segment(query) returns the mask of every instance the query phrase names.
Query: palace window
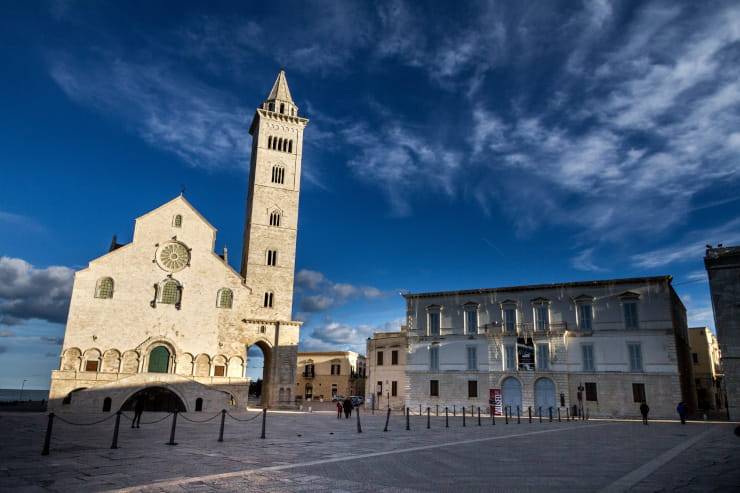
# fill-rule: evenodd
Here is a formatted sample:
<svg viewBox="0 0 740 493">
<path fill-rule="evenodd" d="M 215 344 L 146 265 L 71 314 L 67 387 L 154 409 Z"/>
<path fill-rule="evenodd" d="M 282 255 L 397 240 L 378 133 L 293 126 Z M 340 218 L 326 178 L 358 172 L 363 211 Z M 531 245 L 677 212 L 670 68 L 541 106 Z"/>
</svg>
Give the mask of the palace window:
<svg viewBox="0 0 740 493">
<path fill-rule="evenodd" d="M 507 334 L 516 334 L 516 308 L 512 306 L 503 308 L 503 313 L 504 329 Z"/>
<path fill-rule="evenodd" d="M 281 166 L 273 166 L 272 171 L 272 183 L 280 184 L 284 184 L 285 168 Z"/>
<path fill-rule="evenodd" d="M 173 226 L 177 228 L 180 228 L 182 225 L 182 216 L 178 214 L 179 215 L 175 215 L 173 221 Z"/>
<path fill-rule="evenodd" d="M 581 331 L 585 331 L 587 332 L 592 330 L 593 310 L 591 302 L 578 302 L 577 306 L 578 322 L 578 326 Z"/>
<path fill-rule="evenodd" d="M 392 350 L 391 353 L 391 365 L 397 365 L 398 363 L 398 350 Z"/>
<path fill-rule="evenodd" d="M 594 354 L 593 349 L 593 345 L 588 344 L 581 345 L 583 371 L 595 371 Z"/>
<path fill-rule="evenodd" d="M 439 370 L 439 344 L 434 344 L 429 348 L 430 362 L 430 370 L 435 371 Z"/>
<path fill-rule="evenodd" d="M 376 365 L 378 366 L 382 366 L 383 364 L 383 351 L 377 351 L 376 356 Z"/>
<path fill-rule="evenodd" d="M 536 368 L 540 370 L 549 370 L 549 344 L 545 343 L 536 345 Z"/>
<path fill-rule="evenodd" d="M 398 388 L 397 381 L 392 381 L 391 384 L 391 396 L 396 397 Z"/>
<path fill-rule="evenodd" d="M 540 332 L 546 332 L 549 326 L 549 303 L 543 302 L 538 304 L 534 306 L 535 324 L 535 329 Z"/>
<path fill-rule="evenodd" d="M 638 329 L 638 323 L 637 302 L 633 301 L 624 301 L 623 304 L 623 312 L 624 316 L 625 328 L 629 330 L 633 330 Z"/>
<path fill-rule="evenodd" d="M 504 346 L 505 362 L 505 370 L 512 371 L 517 370 L 517 361 L 516 346 L 513 344 L 508 344 Z"/>
<path fill-rule="evenodd" d="M 277 250 L 268 250 L 267 253 L 267 265 L 270 266 L 276 266 L 277 264 L 277 254 L 278 254 Z"/>
<path fill-rule="evenodd" d="M 430 396 L 437 397 L 439 396 L 439 381 L 437 380 L 430 380 Z"/>
<path fill-rule="evenodd" d="M 586 401 L 598 401 L 597 392 L 597 384 L 594 382 L 585 382 Z"/>
<path fill-rule="evenodd" d="M 477 346 L 467 346 L 467 370 L 477 370 Z"/>
<path fill-rule="evenodd" d="M 469 305 L 465 307 L 465 330 L 466 334 L 477 334 L 478 328 L 478 312 L 477 305 Z"/>
<path fill-rule="evenodd" d="M 281 215 L 279 211 L 275 210 L 275 211 L 271 212 L 269 219 L 269 225 L 279 227 L 280 225 L 281 219 Z"/>
<path fill-rule="evenodd" d="M 272 308 L 273 306 L 273 293 L 271 292 L 265 292 L 264 297 L 264 307 L 268 308 Z"/>
<path fill-rule="evenodd" d="M 478 397 L 478 382 L 475 380 L 469 380 L 468 383 L 468 396 L 469 398 L 473 398 Z"/>
<path fill-rule="evenodd" d="M 642 359 L 641 344 L 637 343 L 628 343 L 629 363 L 630 371 L 643 371 L 643 366 Z"/>
<path fill-rule="evenodd" d="M 632 383 L 633 397 L 633 401 L 637 403 L 641 403 L 646 401 L 645 389 L 645 385 L 642 383 Z"/>
<path fill-rule="evenodd" d="M 440 336 L 440 315 L 439 307 L 435 307 L 428 308 L 428 336 Z"/>
<path fill-rule="evenodd" d="M 232 308 L 233 302 L 233 292 L 227 288 L 223 288 L 219 290 L 217 298 L 217 304 L 218 308 Z"/>
<path fill-rule="evenodd" d="M 95 293 L 95 297 L 103 299 L 109 299 L 113 297 L 114 287 L 114 282 L 112 278 L 108 277 L 104 277 L 98 280 Z"/>
</svg>

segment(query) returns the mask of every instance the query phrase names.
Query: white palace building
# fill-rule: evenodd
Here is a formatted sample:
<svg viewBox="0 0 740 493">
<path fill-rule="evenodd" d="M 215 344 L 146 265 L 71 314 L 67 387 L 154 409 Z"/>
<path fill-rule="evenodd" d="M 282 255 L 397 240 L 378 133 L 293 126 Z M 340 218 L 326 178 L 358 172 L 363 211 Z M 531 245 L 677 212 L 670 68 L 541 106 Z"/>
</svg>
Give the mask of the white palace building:
<svg viewBox="0 0 740 493">
<path fill-rule="evenodd" d="M 475 409 L 479 406 L 486 414 L 491 403 L 509 406 L 515 414 L 517 406 L 524 416 L 530 406 L 534 413 L 560 409 L 562 414 L 587 412 L 591 416 L 638 416 L 641 402 L 647 402 L 654 416 L 674 416 L 677 403 L 684 400 L 693 412 L 696 405 L 685 308 L 671 285 L 671 277 L 664 276 L 442 292 L 406 294 L 407 320 L 400 333 L 378 333 L 368 341 L 368 374 L 366 393 L 370 404 L 379 407 L 406 405 L 415 410 L 441 407 Z"/>
</svg>

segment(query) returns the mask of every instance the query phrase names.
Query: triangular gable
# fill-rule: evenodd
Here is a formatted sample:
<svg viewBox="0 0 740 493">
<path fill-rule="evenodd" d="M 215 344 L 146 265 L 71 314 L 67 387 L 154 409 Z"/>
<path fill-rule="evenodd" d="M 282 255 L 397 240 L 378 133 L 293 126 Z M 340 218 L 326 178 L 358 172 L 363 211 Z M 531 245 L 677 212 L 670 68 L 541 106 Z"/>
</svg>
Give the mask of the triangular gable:
<svg viewBox="0 0 740 493">
<path fill-rule="evenodd" d="M 538 298 L 530 299 L 531 303 L 536 304 L 546 303 L 550 303 L 550 300 L 546 298 L 542 297 L 536 297 Z"/>
<path fill-rule="evenodd" d="M 582 294 L 578 296 L 573 299 L 578 302 L 581 301 L 593 301 L 594 297 L 590 295 L 584 294 Z"/>
<path fill-rule="evenodd" d="M 621 299 L 639 299 L 640 295 L 640 294 L 635 292 L 629 291 L 625 291 L 617 296 Z"/>
<path fill-rule="evenodd" d="M 200 219 L 212 230 L 215 232 L 218 230 L 185 198 L 181 193 L 180 195 L 152 210 L 136 218 L 136 222 L 137 221 L 155 213 L 169 205 L 175 202 L 179 201 L 185 205 Z"/>
</svg>

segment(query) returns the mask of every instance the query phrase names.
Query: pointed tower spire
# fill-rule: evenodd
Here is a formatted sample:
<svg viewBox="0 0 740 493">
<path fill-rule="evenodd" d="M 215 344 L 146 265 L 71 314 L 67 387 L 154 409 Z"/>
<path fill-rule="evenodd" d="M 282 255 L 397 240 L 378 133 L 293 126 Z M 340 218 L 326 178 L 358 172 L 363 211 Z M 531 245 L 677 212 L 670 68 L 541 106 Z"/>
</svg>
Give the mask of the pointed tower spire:
<svg viewBox="0 0 740 493">
<path fill-rule="evenodd" d="M 281 69 L 278 74 L 276 79 L 267 98 L 263 103 L 262 108 L 266 110 L 297 117 L 298 109 L 293 100 L 290 92 L 285 74 L 285 70 Z"/>
</svg>

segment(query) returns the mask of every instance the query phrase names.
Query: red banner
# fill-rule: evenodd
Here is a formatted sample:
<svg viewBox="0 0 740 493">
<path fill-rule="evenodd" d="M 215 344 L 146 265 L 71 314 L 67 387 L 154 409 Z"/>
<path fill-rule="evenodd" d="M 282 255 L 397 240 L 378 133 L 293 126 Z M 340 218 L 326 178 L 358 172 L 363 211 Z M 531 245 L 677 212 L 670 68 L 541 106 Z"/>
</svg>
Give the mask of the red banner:
<svg viewBox="0 0 740 493">
<path fill-rule="evenodd" d="M 503 415 L 503 409 L 501 389 L 489 389 L 489 399 L 490 411 L 499 416 Z"/>
</svg>

